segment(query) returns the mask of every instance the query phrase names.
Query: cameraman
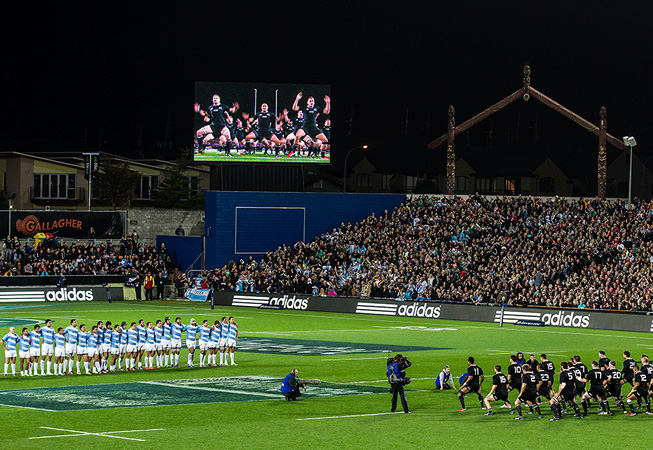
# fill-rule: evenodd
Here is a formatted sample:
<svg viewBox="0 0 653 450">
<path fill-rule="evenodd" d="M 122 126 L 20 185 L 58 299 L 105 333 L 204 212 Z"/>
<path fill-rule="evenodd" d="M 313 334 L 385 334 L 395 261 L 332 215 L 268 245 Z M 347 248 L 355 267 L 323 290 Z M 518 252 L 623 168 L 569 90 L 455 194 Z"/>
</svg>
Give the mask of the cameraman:
<svg viewBox="0 0 653 450">
<path fill-rule="evenodd" d="M 280 390 L 284 395 L 287 401 L 296 400 L 301 396 L 300 387 L 299 383 L 297 381 L 298 369 L 294 368 L 284 379 Z"/>
<path fill-rule="evenodd" d="M 405 369 L 411 366 L 411 362 L 400 354 L 398 354 L 393 358 L 388 358 L 387 371 L 388 380 L 391 386 L 390 392 L 392 393 L 391 412 L 395 412 L 397 405 L 397 396 L 399 395 L 401 399 L 401 403 L 405 413 L 411 413 L 408 409 L 407 401 L 405 396 L 404 385 L 410 383 L 410 378 L 406 377 Z"/>
</svg>

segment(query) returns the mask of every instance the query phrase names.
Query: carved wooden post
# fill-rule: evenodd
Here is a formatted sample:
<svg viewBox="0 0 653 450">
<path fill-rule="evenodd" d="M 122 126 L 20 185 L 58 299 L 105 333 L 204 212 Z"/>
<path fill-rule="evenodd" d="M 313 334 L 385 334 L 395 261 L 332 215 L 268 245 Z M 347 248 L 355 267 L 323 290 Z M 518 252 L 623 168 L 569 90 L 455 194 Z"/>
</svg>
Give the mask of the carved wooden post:
<svg viewBox="0 0 653 450">
<path fill-rule="evenodd" d="M 524 88 L 523 99 L 524 101 L 528 101 L 530 98 L 530 84 L 531 80 L 530 76 L 531 74 L 531 70 L 529 65 L 524 65 L 523 72 L 523 90 Z"/>
<path fill-rule="evenodd" d="M 600 110 L 599 138 L 598 161 L 597 194 L 600 199 L 605 198 L 606 192 L 606 161 L 607 155 L 606 146 L 607 124 L 607 112 L 606 108 L 602 106 Z"/>
<path fill-rule="evenodd" d="M 451 104 L 448 109 L 447 148 L 447 194 L 454 194 L 456 185 L 455 170 L 456 159 L 455 156 L 455 109 Z"/>
</svg>

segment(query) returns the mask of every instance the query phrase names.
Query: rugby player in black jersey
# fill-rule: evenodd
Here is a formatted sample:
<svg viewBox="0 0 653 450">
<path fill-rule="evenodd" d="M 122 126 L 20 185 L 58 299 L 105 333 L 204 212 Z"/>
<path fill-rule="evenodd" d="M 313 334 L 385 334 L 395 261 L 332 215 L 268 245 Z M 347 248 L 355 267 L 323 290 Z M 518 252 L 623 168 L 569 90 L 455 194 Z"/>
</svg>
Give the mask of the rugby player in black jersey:
<svg viewBox="0 0 653 450">
<path fill-rule="evenodd" d="M 632 358 L 630 352 L 626 350 L 623 354 L 624 361 L 623 364 L 622 375 L 624 383 L 629 383 L 634 386 L 634 371 L 633 369 L 635 365 L 637 365 L 636 361 Z M 637 398 L 638 404 L 638 409 L 642 407 L 642 402 L 641 398 Z"/>
<path fill-rule="evenodd" d="M 605 388 L 605 384 L 607 383 L 607 374 L 599 368 L 599 362 L 595 360 L 592 363 L 592 369 L 580 380 L 585 383 L 590 381 L 590 390 L 584 393 L 581 398 L 582 402 L 584 416 L 587 416 L 589 411 L 589 402 L 591 398 L 598 401 L 602 410 L 599 414 L 612 414 L 609 406 L 608 397 L 608 393 Z"/>
<path fill-rule="evenodd" d="M 626 413 L 627 411 L 623 401 L 622 391 L 621 387 L 623 383 L 622 375 L 620 371 L 616 367 L 616 361 L 610 361 L 608 367 L 606 371 L 607 381 L 606 385 L 609 395 L 611 395 L 615 401 L 617 407 L 621 409 Z"/>
<path fill-rule="evenodd" d="M 555 366 L 551 361 L 547 359 L 547 355 L 543 353 L 540 356 L 542 364 L 544 370 L 548 372 L 551 380 L 552 381 L 555 375 Z"/>
<path fill-rule="evenodd" d="M 518 414 L 517 420 L 523 419 L 521 404 L 525 402 L 529 407 L 534 408 L 537 413 L 539 418 L 543 418 L 539 406 L 536 401 L 538 384 L 538 377 L 532 370 L 529 364 L 525 364 L 522 366 L 523 372 L 522 377 L 522 383 L 518 398 L 515 402 L 515 406 Z"/>
<path fill-rule="evenodd" d="M 578 406 L 575 401 L 576 392 L 575 391 L 575 378 L 573 372 L 569 369 L 569 365 L 566 361 L 562 361 L 561 366 L 559 389 L 554 395 L 549 402 L 554 416 L 550 421 L 556 421 L 562 419 L 562 413 L 561 402 L 566 401 L 573 406 L 574 409 L 578 418 L 582 419 L 583 417 Z"/>
<path fill-rule="evenodd" d="M 577 383 L 576 388 L 578 396 L 582 396 L 585 392 L 586 388 L 585 382 L 578 380 L 579 376 L 582 379 L 586 378 L 588 371 L 587 366 L 581 362 L 581 359 L 579 355 L 574 355 L 574 371 L 577 377 Z M 577 374 L 580 372 L 580 375 Z"/>
<path fill-rule="evenodd" d="M 484 415 L 493 415 L 493 414 L 490 402 L 495 401 L 502 401 L 506 406 L 510 408 L 510 414 L 515 413 L 508 398 L 508 391 L 507 387 L 508 383 L 508 379 L 505 375 L 501 373 L 501 365 L 495 365 L 494 370 L 495 374 L 492 379 L 492 386 L 491 390 L 485 398 L 484 401 L 488 411 Z"/>
<path fill-rule="evenodd" d="M 197 102 L 195 105 L 195 111 L 201 115 L 208 124 L 196 131 L 196 135 L 199 152 L 202 152 L 205 144 L 214 140 L 218 137 L 219 145 L 226 145 L 228 149 L 231 139 L 226 121 L 226 117 L 238 110 L 239 106 L 237 102 L 233 103 L 231 108 L 220 102 L 220 95 L 214 94 L 212 98 L 212 103 L 206 111 L 202 110 Z"/>
<path fill-rule="evenodd" d="M 486 409 L 483 403 L 483 397 L 481 394 L 481 386 L 485 378 L 482 369 L 476 365 L 474 357 L 468 357 L 468 364 L 467 377 L 460 387 L 458 393 L 458 397 L 462 407 L 456 411 L 466 411 L 464 396 L 469 393 L 476 393 L 482 409 Z"/>
<path fill-rule="evenodd" d="M 246 136 L 246 140 L 256 139 L 269 148 L 271 147 L 270 141 L 280 146 L 281 142 L 273 132 L 273 128 L 276 123 L 277 119 L 275 114 L 269 111 L 267 103 L 261 103 L 261 111 L 251 118 L 248 114 L 243 114 L 243 117 L 251 124 L 257 124 L 259 129 L 250 131 Z M 267 147 L 265 152 L 267 155 Z"/>
<path fill-rule="evenodd" d="M 641 364 L 642 362 L 641 368 L 640 370 L 646 374 L 649 381 L 649 386 L 648 386 L 650 391 L 653 390 L 653 365 L 650 364 L 648 356 L 644 354 L 641 358 Z"/>
<path fill-rule="evenodd" d="M 631 412 L 626 415 L 631 416 L 636 415 L 632 400 L 636 400 L 645 401 L 647 409 L 646 414 L 651 415 L 649 392 L 649 385 L 650 381 L 645 373 L 635 364 L 633 368 L 634 373 L 633 382 L 633 387 L 627 397 L 627 402 Z"/>
<path fill-rule="evenodd" d="M 538 403 L 541 403 L 541 397 L 545 397 L 549 401 L 551 397 L 552 378 L 549 373 L 549 372 L 545 370 L 542 364 L 537 364 L 538 388 Z"/>
<path fill-rule="evenodd" d="M 599 357 L 598 361 L 599 365 L 599 368 L 604 371 L 608 370 L 608 368 L 610 360 L 606 355 L 605 351 L 601 350 L 600 352 L 599 350 Z"/>
<path fill-rule="evenodd" d="M 330 100 L 329 96 L 324 96 L 325 106 L 326 107 L 321 110 L 315 106 L 315 98 L 311 96 L 307 99 L 306 108 L 303 109 L 304 122 L 302 128 L 297 130 L 296 134 L 295 145 L 299 145 L 300 140 L 308 140 L 307 144 L 311 144 L 313 140 L 318 140 L 323 144 L 328 142 L 328 139 L 322 130 L 317 127 L 317 119 L 321 112 L 325 114 L 330 114 Z M 302 97 L 302 92 L 299 92 L 297 95 L 292 107 L 293 111 L 300 111 L 299 102 Z"/>
</svg>

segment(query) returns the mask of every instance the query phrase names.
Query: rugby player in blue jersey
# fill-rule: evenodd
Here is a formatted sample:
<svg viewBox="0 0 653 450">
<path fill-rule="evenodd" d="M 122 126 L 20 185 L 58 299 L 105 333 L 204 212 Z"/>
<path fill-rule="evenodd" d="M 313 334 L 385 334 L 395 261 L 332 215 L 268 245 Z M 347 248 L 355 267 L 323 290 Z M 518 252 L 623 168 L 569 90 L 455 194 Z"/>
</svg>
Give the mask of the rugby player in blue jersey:
<svg viewBox="0 0 653 450">
<path fill-rule="evenodd" d="M 116 324 L 114 329 L 111 333 L 111 339 L 110 348 L 111 360 L 109 368 L 110 372 L 115 372 L 116 368 L 116 360 L 120 357 L 121 335 L 121 329 L 120 325 Z"/>
<path fill-rule="evenodd" d="M 19 348 L 20 368 L 21 376 L 32 376 L 29 372 L 30 359 L 29 346 L 31 339 L 29 335 L 28 327 L 24 327 L 19 338 Z"/>
<path fill-rule="evenodd" d="M 52 322 L 49 318 L 45 322 L 45 326 L 41 328 L 41 332 L 43 339 L 41 354 L 42 355 L 40 363 L 41 365 L 41 373 L 45 373 L 47 375 L 53 375 L 51 370 L 52 366 L 52 357 L 54 353 L 54 336 L 56 333 L 52 326 Z M 44 363 L 47 358 L 47 372 L 44 372 Z M 55 376 L 56 374 L 56 365 L 55 367 Z"/>
<path fill-rule="evenodd" d="M 198 329 L 199 335 L 200 362 L 199 368 L 209 367 L 206 361 L 206 354 L 209 349 L 210 336 L 211 330 L 208 325 L 208 320 L 204 320 L 202 324 Z"/>
<path fill-rule="evenodd" d="M 125 366 L 125 370 L 129 369 L 129 361 L 126 357 L 126 353 L 128 338 L 128 333 L 127 324 L 124 320 L 119 327 L 121 327 L 120 334 L 120 338 L 119 355 L 118 362 L 117 366 L 118 370 L 122 371 L 122 364 L 124 360 Z"/>
<path fill-rule="evenodd" d="M 163 334 L 164 330 L 162 326 L 162 320 L 157 320 L 154 328 L 155 338 L 156 363 L 157 368 L 163 367 Z"/>
<path fill-rule="evenodd" d="M 198 327 L 195 319 L 191 319 L 190 325 L 184 325 L 182 330 L 186 331 L 186 344 L 189 352 L 188 357 L 188 367 L 194 367 L 193 360 L 196 343 L 196 336 Z"/>
<path fill-rule="evenodd" d="M 209 364 L 214 367 L 218 366 L 216 360 L 217 358 L 217 353 L 219 345 L 221 335 L 220 320 L 215 320 L 214 324 L 211 328 L 210 338 L 209 345 Z"/>
<path fill-rule="evenodd" d="M 234 361 L 234 352 L 236 345 L 238 337 L 238 327 L 233 316 L 229 317 L 229 329 L 226 344 L 226 348 L 227 352 L 230 356 L 232 367 L 237 365 Z M 225 365 L 227 365 L 227 360 L 225 356 Z"/>
<path fill-rule="evenodd" d="M 172 357 L 171 361 L 172 367 L 178 367 L 181 344 L 181 336 L 183 329 L 181 318 L 177 317 L 174 323 L 171 323 L 171 347 Z"/>
<path fill-rule="evenodd" d="M 138 332 L 138 369 L 141 370 L 143 369 L 143 356 L 145 352 L 146 336 L 146 331 L 144 319 L 140 319 L 137 327 L 136 328 Z"/>
<path fill-rule="evenodd" d="M 220 325 L 221 331 L 221 335 L 219 343 L 220 354 L 219 363 L 220 366 L 227 366 L 227 356 L 225 353 L 226 345 L 229 332 L 229 324 L 226 316 L 222 317 Z"/>
<path fill-rule="evenodd" d="M 171 360 L 169 364 L 169 362 L 171 347 L 171 322 L 169 317 L 166 317 L 163 323 L 162 328 L 163 326 L 162 346 L 164 355 L 165 363 L 165 367 L 170 367 L 172 362 Z"/>
<path fill-rule="evenodd" d="M 64 372 L 70 375 L 74 374 L 73 373 L 73 369 L 76 352 L 79 329 L 77 327 L 77 319 L 71 319 L 71 325 L 65 328 L 64 333 L 66 337 L 66 355 L 67 359 L 64 362 Z M 68 363 L 68 368 L 66 367 L 66 363 Z"/>
<path fill-rule="evenodd" d="M 152 322 L 147 322 L 146 329 L 146 341 L 144 349 L 145 355 L 145 369 L 149 370 L 154 369 L 153 365 L 154 355 L 156 354 L 155 345 L 155 333 L 153 327 Z"/>
<path fill-rule="evenodd" d="M 9 333 L 5 334 L 2 339 L 2 344 L 4 349 L 5 355 L 4 376 L 7 377 L 8 375 L 8 367 L 11 363 L 12 375 L 17 377 L 16 372 L 16 345 L 19 341 L 19 336 L 15 332 L 15 327 L 9 327 Z"/>
<path fill-rule="evenodd" d="M 38 367 L 39 362 L 40 358 L 40 345 L 42 336 L 40 330 L 40 325 L 36 324 L 33 330 L 29 332 L 30 338 L 30 362 L 29 373 L 36 376 L 41 375 L 46 375 L 43 373 L 39 374 Z"/>
<path fill-rule="evenodd" d="M 84 364 L 85 369 L 89 360 L 87 348 L 87 341 L 88 335 L 85 324 L 81 324 L 79 329 L 77 343 L 77 359 L 76 363 L 77 367 L 77 373 L 79 376 L 82 372 L 80 367 L 81 365 L 81 361 L 83 358 Z"/>
<path fill-rule="evenodd" d="M 87 336 L 87 357 L 85 361 L 85 372 L 88 376 L 92 373 L 101 374 L 102 371 L 100 363 L 99 346 L 101 346 L 100 339 L 98 333 L 98 326 L 93 326 Z"/>
<path fill-rule="evenodd" d="M 54 336 L 55 347 L 54 354 L 55 360 L 54 371 L 54 375 L 65 375 L 66 373 L 64 366 L 66 362 L 66 339 L 63 327 L 59 327 L 57 331 Z"/>
<path fill-rule="evenodd" d="M 138 339 L 139 333 L 136 327 L 136 322 L 132 322 L 130 327 L 127 331 L 126 360 L 126 369 L 130 371 L 134 371 L 135 360 L 138 355 Z"/>
</svg>

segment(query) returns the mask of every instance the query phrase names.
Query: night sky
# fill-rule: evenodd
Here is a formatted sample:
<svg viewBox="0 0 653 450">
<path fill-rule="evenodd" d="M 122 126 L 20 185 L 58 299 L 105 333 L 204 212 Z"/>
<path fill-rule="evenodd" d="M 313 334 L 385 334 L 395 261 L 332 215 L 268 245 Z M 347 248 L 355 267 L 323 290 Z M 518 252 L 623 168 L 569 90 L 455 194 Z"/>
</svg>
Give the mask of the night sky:
<svg viewBox="0 0 653 450">
<path fill-rule="evenodd" d="M 532 65 L 532 86 L 595 123 L 600 105 L 608 108 L 608 132 L 618 137 L 631 133 L 640 142 L 636 152 L 653 152 L 651 100 L 653 2 L 647 1 L 489 1 L 439 2 L 302 2 L 295 8 L 288 2 L 212 2 L 176 2 L 172 8 L 165 2 L 138 5 L 91 1 L 70 5 L 17 2 L 3 14 L 3 64 L 1 141 L 16 146 L 16 140 L 36 142 L 54 149 L 81 150 L 87 134 L 87 149 L 97 149 L 101 130 L 105 150 L 128 156 L 136 155 L 141 134 L 144 157 L 175 157 L 178 147 L 192 145 L 194 80 L 332 84 L 332 133 L 343 136 L 341 153 L 347 150 L 347 119 L 354 106 L 353 132 L 357 139 L 387 135 L 395 138 L 407 133 L 402 122 L 409 108 L 408 135 L 425 144 L 446 131 L 447 106 L 456 106 L 458 124 L 521 87 L 523 63 Z M 569 129 L 551 112 L 542 113 L 540 138 L 550 143 L 589 134 L 573 124 Z M 169 123 L 172 150 L 160 150 Z M 496 119 L 511 122 L 515 114 L 504 114 Z M 519 106 L 527 113 L 531 103 Z M 430 113 L 431 129 L 425 126 Z M 334 160 L 340 151 L 334 147 Z"/>
</svg>

